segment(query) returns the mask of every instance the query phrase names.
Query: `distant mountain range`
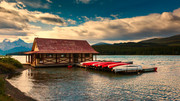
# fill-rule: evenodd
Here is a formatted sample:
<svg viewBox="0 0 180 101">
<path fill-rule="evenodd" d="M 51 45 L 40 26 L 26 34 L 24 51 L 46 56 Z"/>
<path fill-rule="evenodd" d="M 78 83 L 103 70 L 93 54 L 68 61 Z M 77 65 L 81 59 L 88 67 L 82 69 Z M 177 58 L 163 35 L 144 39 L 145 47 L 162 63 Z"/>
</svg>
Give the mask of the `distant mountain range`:
<svg viewBox="0 0 180 101">
<path fill-rule="evenodd" d="M 98 43 L 92 45 L 111 45 L 113 44 L 102 42 L 100 42 Z"/>
<path fill-rule="evenodd" d="M 21 52 L 30 51 L 32 47 L 32 43 L 27 43 L 25 42 L 21 39 L 19 39 L 15 41 L 11 42 L 7 39 L 4 39 L 2 43 L 0 43 L 0 55 L 5 55 L 11 53 L 17 52 Z"/>
</svg>

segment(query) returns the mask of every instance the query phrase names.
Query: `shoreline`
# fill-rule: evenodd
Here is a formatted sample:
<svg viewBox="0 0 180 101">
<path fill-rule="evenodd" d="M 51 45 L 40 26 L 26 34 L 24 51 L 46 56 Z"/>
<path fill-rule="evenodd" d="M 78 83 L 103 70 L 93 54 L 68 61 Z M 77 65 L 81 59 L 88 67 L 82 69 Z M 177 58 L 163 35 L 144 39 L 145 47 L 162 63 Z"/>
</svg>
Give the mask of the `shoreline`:
<svg viewBox="0 0 180 101">
<path fill-rule="evenodd" d="M 9 83 L 9 82 L 5 79 L 11 75 L 5 75 L 4 79 L 5 83 L 5 94 L 11 98 L 15 101 L 38 101 L 26 95 L 24 95 L 26 94 L 20 91 L 20 90 Z M 16 69 L 17 74 L 18 73 L 22 73 L 21 72 L 27 69 L 32 68 L 31 66 L 25 65 L 23 63 L 23 68 L 21 69 Z"/>
</svg>

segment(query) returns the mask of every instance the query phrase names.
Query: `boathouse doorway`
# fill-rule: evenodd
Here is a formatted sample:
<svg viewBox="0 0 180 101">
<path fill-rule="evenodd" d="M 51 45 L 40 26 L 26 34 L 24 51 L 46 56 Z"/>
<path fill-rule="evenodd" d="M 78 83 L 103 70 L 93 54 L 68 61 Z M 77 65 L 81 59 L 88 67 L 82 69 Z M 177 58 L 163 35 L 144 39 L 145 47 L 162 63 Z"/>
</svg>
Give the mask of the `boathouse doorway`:
<svg viewBox="0 0 180 101">
<path fill-rule="evenodd" d="M 78 63 L 78 60 L 79 54 L 73 54 L 73 61 L 74 63 Z"/>
</svg>

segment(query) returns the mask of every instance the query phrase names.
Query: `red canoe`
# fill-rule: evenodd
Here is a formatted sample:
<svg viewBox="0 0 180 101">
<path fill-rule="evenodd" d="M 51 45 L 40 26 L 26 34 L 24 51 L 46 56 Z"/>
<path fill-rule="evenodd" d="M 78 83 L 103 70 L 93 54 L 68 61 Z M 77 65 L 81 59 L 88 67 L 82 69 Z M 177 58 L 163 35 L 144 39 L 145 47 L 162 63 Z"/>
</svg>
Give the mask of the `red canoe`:
<svg viewBox="0 0 180 101">
<path fill-rule="evenodd" d="M 114 62 L 103 62 L 95 65 L 94 66 L 98 67 L 108 64 L 116 63 Z"/>
<path fill-rule="evenodd" d="M 112 64 L 108 65 L 108 69 L 109 67 L 110 69 L 116 66 L 124 65 L 128 65 L 128 63 L 124 63 L 122 62 L 120 63 Z"/>
<path fill-rule="evenodd" d="M 110 63 L 106 63 L 100 66 L 103 67 L 101 68 L 108 67 L 110 65 L 120 63 L 122 62 L 108 62 Z"/>
<path fill-rule="evenodd" d="M 104 62 L 98 62 L 100 63 L 96 63 L 91 66 L 99 67 L 98 66 L 105 63 L 106 62 Z"/>
<path fill-rule="evenodd" d="M 91 66 L 93 64 L 98 63 L 100 62 L 95 61 L 97 62 L 90 62 L 84 63 L 81 65 L 87 66 Z"/>
</svg>

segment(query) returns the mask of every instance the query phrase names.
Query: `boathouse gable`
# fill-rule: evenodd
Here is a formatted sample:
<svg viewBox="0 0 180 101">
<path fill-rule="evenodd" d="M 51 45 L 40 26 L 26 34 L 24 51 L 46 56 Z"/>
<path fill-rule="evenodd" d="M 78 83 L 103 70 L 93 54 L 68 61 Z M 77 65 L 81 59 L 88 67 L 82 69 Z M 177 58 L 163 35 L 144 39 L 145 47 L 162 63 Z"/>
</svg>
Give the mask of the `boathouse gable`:
<svg viewBox="0 0 180 101">
<path fill-rule="evenodd" d="M 90 46 L 86 40 L 75 40 L 57 39 L 53 39 L 39 38 L 35 38 L 33 44 L 32 49 L 30 52 L 26 52 L 27 56 L 26 61 L 33 66 L 38 67 L 38 66 L 63 65 L 71 64 L 76 63 L 87 61 L 93 61 L 93 55 L 97 54 L 99 52 L 97 52 Z"/>
<path fill-rule="evenodd" d="M 39 51 L 38 46 L 37 48 L 37 43 L 35 41 L 32 51 Z"/>
</svg>

